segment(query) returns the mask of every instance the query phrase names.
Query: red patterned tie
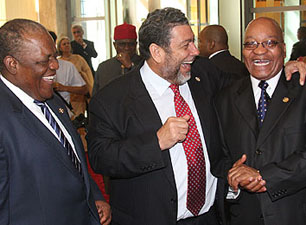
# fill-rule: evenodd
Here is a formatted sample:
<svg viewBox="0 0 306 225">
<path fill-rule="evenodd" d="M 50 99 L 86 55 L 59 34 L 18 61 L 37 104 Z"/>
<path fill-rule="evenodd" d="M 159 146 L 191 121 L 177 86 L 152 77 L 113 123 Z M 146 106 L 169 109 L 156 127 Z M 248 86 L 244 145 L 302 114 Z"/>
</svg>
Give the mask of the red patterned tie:
<svg viewBox="0 0 306 225">
<path fill-rule="evenodd" d="M 187 209 L 194 215 L 197 216 L 199 213 L 205 202 L 206 178 L 206 172 L 204 155 L 201 141 L 200 137 L 194 118 L 188 105 L 180 94 L 178 85 L 171 84 L 170 87 L 173 91 L 175 95 L 174 97 L 175 109 L 177 117 L 182 117 L 189 114 L 190 118 L 188 122 L 189 126 L 189 130 L 186 138 L 182 144 L 183 144 L 184 149 L 187 160 L 188 168 Z"/>
</svg>

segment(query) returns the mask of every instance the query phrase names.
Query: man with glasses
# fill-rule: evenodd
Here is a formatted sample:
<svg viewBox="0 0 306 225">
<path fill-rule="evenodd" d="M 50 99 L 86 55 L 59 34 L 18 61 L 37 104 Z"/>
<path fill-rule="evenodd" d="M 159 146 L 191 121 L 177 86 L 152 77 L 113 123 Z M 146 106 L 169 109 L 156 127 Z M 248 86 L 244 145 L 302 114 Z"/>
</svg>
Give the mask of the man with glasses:
<svg viewBox="0 0 306 225">
<path fill-rule="evenodd" d="M 95 72 L 93 68 L 91 58 L 96 58 L 98 54 L 97 53 L 94 47 L 94 43 L 85 39 L 83 39 L 84 31 L 81 25 L 73 25 L 71 30 L 74 38 L 75 39 L 71 42 L 71 46 L 73 54 L 77 54 L 83 57 L 86 61 L 90 68 L 92 72 L 93 76 L 95 76 Z"/>
<path fill-rule="evenodd" d="M 220 166 L 219 174 L 215 176 L 227 178 L 230 188 L 227 197 L 229 204 L 230 225 L 286 225 L 290 224 L 301 225 L 305 224 L 306 215 L 305 211 L 306 203 L 306 122 L 306 88 L 299 85 L 299 75 L 294 75 L 292 81 L 286 81 L 284 69 L 284 60 L 286 53 L 282 30 L 276 21 L 270 18 L 260 17 L 250 22 L 246 30 L 243 53 L 245 64 L 251 75 L 236 82 L 217 96 L 215 103 L 222 133 L 224 156 L 219 158 Z"/>
<path fill-rule="evenodd" d="M 130 24 L 124 23 L 124 24 L 116 26 L 114 30 L 114 41 L 113 43 L 116 50 L 117 54 L 116 56 L 103 62 L 99 65 L 97 70 L 94 84 L 93 93 L 94 94 L 100 89 L 102 88 L 112 80 L 128 72 L 136 65 L 140 62 L 142 58 L 136 53 L 137 40 L 136 27 Z"/>
</svg>

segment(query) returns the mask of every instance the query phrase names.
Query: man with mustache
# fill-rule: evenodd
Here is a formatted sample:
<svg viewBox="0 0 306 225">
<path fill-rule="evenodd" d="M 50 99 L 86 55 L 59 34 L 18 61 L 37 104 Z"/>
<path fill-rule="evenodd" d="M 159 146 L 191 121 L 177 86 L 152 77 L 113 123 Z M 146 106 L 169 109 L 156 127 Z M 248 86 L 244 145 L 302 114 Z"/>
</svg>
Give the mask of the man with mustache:
<svg viewBox="0 0 306 225">
<path fill-rule="evenodd" d="M 306 190 L 306 147 L 306 88 L 299 85 L 299 76 L 295 75 L 290 82 L 286 81 L 284 69 L 285 47 L 282 30 L 276 21 L 270 18 L 260 17 L 249 23 L 246 29 L 243 52 L 245 64 L 251 76 L 239 80 L 219 94 L 216 100 L 216 107 L 222 132 L 223 146 L 223 157 L 212 159 L 220 162 L 218 169 L 213 172 L 216 176 L 227 178 L 232 190 L 227 197 L 229 201 L 230 225 L 286 225 L 290 224 L 301 225 L 305 224 Z"/>
<path fill-rule="evenodd" d="M 219 146 L 217 123 L 214 112 L 213 107 L 205 107 L 211 105 L 211 98 L 221 84 L 220 72 L 204 58 L 204 65 L 207 66 L 205 72 L 194 75 L 191 74 L 191 64 L 199 53 L 194 43 L 194 35 L 186 17 L 180 10 L 172 8 L 165 8 L 156 10 L 148 15 L 139 30 L 139 40 L 140 52 L 145 61 L 128 74 L 113 81 L 105 87 L 93 97 L 89 105 L 90 117 L 90 123 L 88 137 L 89 156 L 92 167 L 96 172 L 110 177 L 110 202 L 112 206 L 112 223 L 123 225 L 173 225 L 198 224 L 215 225 L 219 224 L 216 213 L 215 197 L 217 186 L 217 179 L 210 173 L 210 162 L 208 153 L 213 153 Z"/>
</svg>

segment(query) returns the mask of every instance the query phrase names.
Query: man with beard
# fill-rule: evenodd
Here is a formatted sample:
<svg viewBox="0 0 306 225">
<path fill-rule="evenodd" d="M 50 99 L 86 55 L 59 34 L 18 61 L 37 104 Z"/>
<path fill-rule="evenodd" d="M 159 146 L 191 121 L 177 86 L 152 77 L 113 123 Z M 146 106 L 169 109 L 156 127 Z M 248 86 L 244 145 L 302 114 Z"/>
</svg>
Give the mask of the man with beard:
<svg viewBox="0 0 306 225">
<path fill-rule="evenodd" d="M 186 17 L 180 10 L 169 8 L 155 10 L 149 14 L 139 30 L 139 38 L 140 52 L 145 61 L 128 74 L 113 81 L 96 94 L 92 99 L 89 106 L 90 116 L 90 123 L 88 135 L 89 158 L 94 171 L 110 177 L 110 200 L 112 207 L 112 224 L 155 225 L 175 225 L 196 224 L 215 225 L 219 224 L 216 214 L 215 196 L 217 187 L 217 180 L 210 172 L 211 163 L 209 159 L 209 154 L 214 154 L 219 147 L 219 143 L 216 118 L 211 103 L 211 99 L 223 82 L 220 78 L 220 72 L 204 58 L 205 72 L 194 71 L 195 76 L 191 75 L 191 64 L 199 53 L 194 43 L 194 35 Z"/>
</svg>

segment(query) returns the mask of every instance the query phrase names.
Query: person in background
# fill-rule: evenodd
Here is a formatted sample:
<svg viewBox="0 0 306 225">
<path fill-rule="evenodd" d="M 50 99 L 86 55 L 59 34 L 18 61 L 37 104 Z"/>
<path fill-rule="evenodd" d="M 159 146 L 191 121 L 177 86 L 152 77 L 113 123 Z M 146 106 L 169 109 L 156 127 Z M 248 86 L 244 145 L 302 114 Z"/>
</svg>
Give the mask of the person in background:
<svg viewBox="0 0 306 225">
<path fill-rule="evenodd" d="M 83 39 L 84 31 L 81 25 L 73 25 L 71 29 L 74 39 L 75 40 L 71 41 L 72 52 L 73 54 L 77 54 L 83 57 L 87 63 L 91 70 L 93 77 L 95 74 L 95 72 L 93 68 L 91 58 L 96 58 L 98 54 L 97 53 L 94 47 L 94 43 L 85 39 Z"/>
<path fill-rule="evenodd" d="M 228 36 L 226 30 L 220 25 L 209 25 L 204 28 L 200 33 L 198 39 L 199 39 L 198 44 L 199 49 L 200 53 L 200 56 L 207 57 L 220 69 L 225 72 L 230 73 L 234 75 L 238 78 L 244 77 L 250 75 L 246 68 L 243 62 L 242 62 L 230 54 L 228 43 Z"/>
<path fill-rule="evenodd" d="M 39 23 L 24 19 L 15 19 L 5 23 L 0 29 L 0 88 L 1 92 L 0 99 L 1 112 L 0 131 L 1 140 L 0 159 L 0 225 L 18 225 L 22 224 L 41 225 L 65 225 L 69 224 L 78 225 L 108 225 L 111 219 L 110 206 L 106 203 L 97 187 L 90 177 L 87 171 L 86 161 L 82 144 L 78 134 L 72 125 L 64 105 L 58 96 L 53 94 L 53 84 L 58 67 L 57 54 L 54 42 L 46 29 Z"/>
<path fill-rule="evenodd" d="M 74 54 L 72 54 L 70 41 L 68 37 L 63 37 L 59 39 L 57 46 L 58 51 L 60 56 L 59 59 L 65 60 L 70 62 L 74 64 L 78 71 L 81 75 L 87 86 L 88 92 L 86 95 L 78 94 L 71 94 L 70 99 L 70 101 L 74 111 L 75 117 L 81 114 L 85 114 L 86 108 L 87 110 L 87 105 L 92 93 L 93 83 L 93 78 L 92 73 L 89 67 L 86 62 L 81 56 Z"/>
<path fill-rule="evenodd" d="M 223 151 L 219 153 L 221 157 L 213 160 L 219 161 L 219 174 L 213 173 L 217 176 L 227 178 L 231 190 L 227 196 L 229 204 L 230 220 L 230 225 L 287 225 L 291 224 L 300 225 L 305 225 L 305 211 L 301 209 L 305 204 L 306 194 L 306 117 L 306 88 L 299 85 L 299 75 L 294 75 L 290 82 L 286 80 L 284 69 L 284 61 L 286 52 L 282 29 L 275 20 L 265 17 L 259 17 L 249 23 L 246 29 L 244 42 L 243 55 L 245 63 L 251 75 L 237 81 L 231 86 L 225 89 L 216 98 L 216 109 L 223 139 Z"/>
<path fill-rule="evenodd" d="M 137 53 L 136 46 L 137 48 L 137 38 L 136 27 L 130 24 L 124 23 L 124 24 L 116 26 L 114 30 L 114 41 L 113 43 L 116 50 L 117 54 L 116 56 L 103 62 L 99 64 L 96 74 L 94 83 L 93 94 L 98 93 L 96 92 L 102 88 L 112 80 L 128 72 L 138 64 L 139 64 L 142 59 Z"/>
<path fill-rule="evenodd" d="M 292 48 L 292 51 L 290 56 L 290 60 L 296 60 L 300 57 L 302 57 L 306 56 L 306 27 L 300 27 L 297 32 L 297 37 L 299 41 L 294 44 Z"/>
<path fill-rule="evenodd" d="M 69 115 L 73 117 L 73 112 L 70 112 L 72 109 L 73 111 L 70 101 L 70 94 L 75 94 L 84 95 L 88 93 L 88 89 L 85 81 L 84 81 L 74 65 L 74 64 L 68 61 L 60 59 L 58 59 L 59 67 L 59 68 L 56 72 L 56 78 L 53 87 L 56 92 L 58 92 L 64 100 L 69 110 Z M 53 39 L 56 44 L 57 36 L 53 31 L 49 31 L 49 32 Z"/>
</svg>

